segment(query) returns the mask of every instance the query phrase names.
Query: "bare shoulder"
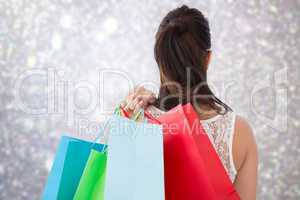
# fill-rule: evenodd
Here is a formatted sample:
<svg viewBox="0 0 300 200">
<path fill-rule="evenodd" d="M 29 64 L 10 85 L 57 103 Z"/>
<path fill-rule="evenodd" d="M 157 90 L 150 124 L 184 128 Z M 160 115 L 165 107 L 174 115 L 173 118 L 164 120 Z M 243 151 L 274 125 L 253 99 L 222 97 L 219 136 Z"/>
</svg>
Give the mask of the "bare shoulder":
<svg viewBox="0 0 300 200">
<path fill-rule="evenodd" d="M 253 156 L 257 156 L 257 147 L 254 134 L 252 128 L 246 119 L 238 115 L 236 116 L 234 133 L 233 144 L 233 153 L 234 163 L 237 170 L 238 171 L 246 160 L 248 156 L 252 155 Z"/>
</svg>

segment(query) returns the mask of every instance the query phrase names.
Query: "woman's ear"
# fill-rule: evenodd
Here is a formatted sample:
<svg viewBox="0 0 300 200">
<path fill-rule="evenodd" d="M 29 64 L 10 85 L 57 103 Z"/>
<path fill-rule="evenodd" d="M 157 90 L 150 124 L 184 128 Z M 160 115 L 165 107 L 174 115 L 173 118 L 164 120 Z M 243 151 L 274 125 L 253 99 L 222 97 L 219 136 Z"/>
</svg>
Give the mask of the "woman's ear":
<svg viewBox="0 0 300 200">
<path fill-rule="evenodd" d="M 210 50 L 208 50 L 207 53 L 206 59 L 205 60 L 205 64 L 204 62 L 205 66 L 204 64 L 205 70 L 206 72 L 208 69 L 209 63 L 210 65 L 212 55 L 212 51 Z"/>
</svg>

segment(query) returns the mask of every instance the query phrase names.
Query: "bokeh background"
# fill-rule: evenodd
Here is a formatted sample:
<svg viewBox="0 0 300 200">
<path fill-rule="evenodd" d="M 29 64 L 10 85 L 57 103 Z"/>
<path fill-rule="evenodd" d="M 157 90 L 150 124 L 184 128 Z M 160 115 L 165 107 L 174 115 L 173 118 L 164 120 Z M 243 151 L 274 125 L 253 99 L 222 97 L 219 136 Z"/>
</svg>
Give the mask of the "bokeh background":
<svg viewBox="0 0 300 200">
<path fill-rule="evenodd" d="M 155 91 L 159 82 L 158 71 L 153 56 L 154 35 L 163 16 L 170 10 L 183 4 L 200 9 L 208 18 L 211 24 L 213 45 L 213 60 L 209 70 L 209 79 L 219 97 L 229 104 L 236 112 L 249 120 L 255 132 L 260 155 L 258 199 L 267 200 L 293 200 L 300 199 L 300 137 L 299 85 L 300 21 L 300 0 L 188 0 L 184 1 L 174 0 L 87 0 L 0 0 L 0 200 L 32 200 L 40 198 L 54 155 L 60 137 L 63 133 L 84 138 L 94 138 L 97 133 L 97 125 L 110 114 L 115 105 L 122 100 L 132 85 L 143 83 Z M 55 89 L 50 86 L 53 74 L 55 74 Z M 89 86 L 103 89 L 96 93 Z M 96 106 L 90 106 L 93 99 L 97 100 Z M 109 72 L 105 75 L 101 74 L 104 69 Z M 128 76 L 130 85 L 123 75 Z M 32 113 L 38 109 L 41 113 Z"/>
</svg>

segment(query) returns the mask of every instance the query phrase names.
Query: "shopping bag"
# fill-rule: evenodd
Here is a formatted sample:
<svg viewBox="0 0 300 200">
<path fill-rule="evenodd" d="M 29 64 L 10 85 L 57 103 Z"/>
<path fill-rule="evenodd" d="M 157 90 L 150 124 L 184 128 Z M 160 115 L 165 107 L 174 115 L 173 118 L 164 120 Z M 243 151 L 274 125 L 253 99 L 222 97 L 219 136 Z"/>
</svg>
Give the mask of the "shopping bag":
<svg viewBox="0 0 300 200">
<path fill-rule="evenodd" d="M 154 123 L 163 124 L 164 130 L 164 136 L 165 182 L 166 200 L 182 200 L 187 199 L 191 200 L 202 199 L 216 199 L 239 200 L 240 198 L 229 178 L 223 165 L 200 122 L 196 113 L 191 104 L 187 104 L 183 106 L 179 105 L 155 120 L 150 114 L 145 114 L 150 120 L 147 121 Z M 176 123 L 176 129 L 170 129 Z"/>
<path fill-rule="evenodd" d="M 87 161 L 91 151 L 93 149 L 97 151 L 101 151 L 106 147 L 102 144 L 94 143 L 66 136 L 63 136 L 60 141 L 53 165 L 47 180 L 44 191 L 42 197 L 43 200 L 68 200 L 73 198 Z"/>
<path fill-rule="evenodd" d="M 104 200 L 116 200 L 120 199 L 125 200 L 164 200 L 164 184 L 163 161 L 163 145 L 162 130 L 160 126 L 141 122 L 137 122 L 120 116 L 114 116 L 110 124 L 110 127 L 108 139 L 108 149 L 107 170 L 105 188 Z"/>
<path fill-rule="evenodd" d="M 91 150 L 88 160 L 81 178 L 77 189 L 74 198 L 74 200 L 103 200 L 104 198 L 104 194 L 105 178 L 106 170 L 107 154 L 104 150 L 104 152 L 100 152 L 96 150 Z"/>
<path fill-rule="evenodd" d="M 233 185 L 219 157 L 208 136 L 205 132 L 197 115 L 191 104 L 187 104 L 182 106 L 182 110 L 188 123 L 190 128 L 195 127 L 192 131 L 192 134 L 201 158 L 204 164 L 204 169 L 213 187 L 215 192 L 218 199 L 235 200 L 239 200 L 240 198 Z"/>
<path fill-rule="evenodd" d="M 155 120 L 153 119 L 150 121 L 159 123 L 163 125 L 164 139 L 164 162 L 165 184 L 165 196 L 166 200 L 197 200 L 201 199 L 218 200 L 213 187 L 205 170 L 205 164 L 200 156 L 191 130 L 183 113 L 181 104 L 167 112 Z"/>
</svg>

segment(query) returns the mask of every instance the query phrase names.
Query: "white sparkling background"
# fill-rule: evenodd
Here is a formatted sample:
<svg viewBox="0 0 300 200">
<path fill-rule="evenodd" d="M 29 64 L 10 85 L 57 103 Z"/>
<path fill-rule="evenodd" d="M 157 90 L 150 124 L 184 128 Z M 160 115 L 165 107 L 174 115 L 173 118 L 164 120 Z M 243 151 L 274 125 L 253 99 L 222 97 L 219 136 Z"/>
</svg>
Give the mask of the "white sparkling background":
<svg viewBox="0 0 300 200">
<path fill-rule="evenodd" d="M 81 80 L 87 80 L 94 84 L 98 83 L 98 71 L 105 68 L 125 71 L 136 84 L 146 81 L 158 82 L 158 72 L 153 56 L 154 35 L 161 19 L 168 11 L 184 3 L 202 10 L 210 20 L 212 31 L 214 58 L 209 70 L 209 81 L 214 84 L 217 94 L 229 104 L 235 111 L 248 119 L 254 128 L 259 148 L 260 157 L 258 199 L 269 200 L 300 199 L 300 181 L 299 94 L 300 12 L 300 0 L 240 0 L 212 0 L 208 1 L 196 0 L 184 1 L 172 0 L 132 1 L 117 0 L 0 0 L 0 173 L 0 200 L 39 199 L 62 131 L 77 136 L 80 131 L 77 127 L 79 120 L 89 120 L 95 124 L 105 116 L 100 111 L 99 106 L 91 112 L 84 115 L 73 114 L 70 120 L 65 113 L 53 112 L 39 116 L 23 112 L 16 100 L 16 95 L 20 95 L 22 102 L 33 107 L 39 108 L 47 105 L 47 78 L 41 76 L 31 77 L 22 82 L 20 92 L 16 91 L 15 84 L 22 73 L 34 69 L 46 70 L 53 68 L 58 71 L 62 79 L 71 81 L 74 86 Z M 112 76 L 105 79 L 105 102 L 99 102 L 107 110 L 111 110 L 116 103 L 124 97 L 128 89 L 127 84 Z M 85 108 L 91 94 L 83 89 L 77 91 L 75 96 L 76 106 Z M 280 72 L 279 78 L 286 82 L 279 87 L 282 91 L 287 91 L 287 99 L 278 97 L 275 73 Z M 270 78 L 270 86 L 254 93 L 254 88 Z M 61 109 L 68 100 L 67 95 L 57 105 Z M 272 123 L 266 119 L 272 120 L 272 116 L 279 120 Z M 90 138 L 95 135 L 87 135 L 81 137 Z M 95 134 L 96 130 L 92 129 L 89 134 Z M 64 97 L 62 92 L 58 97 Z M 253 104 L 250 103 L 253 95 Z"/>
</svg>

